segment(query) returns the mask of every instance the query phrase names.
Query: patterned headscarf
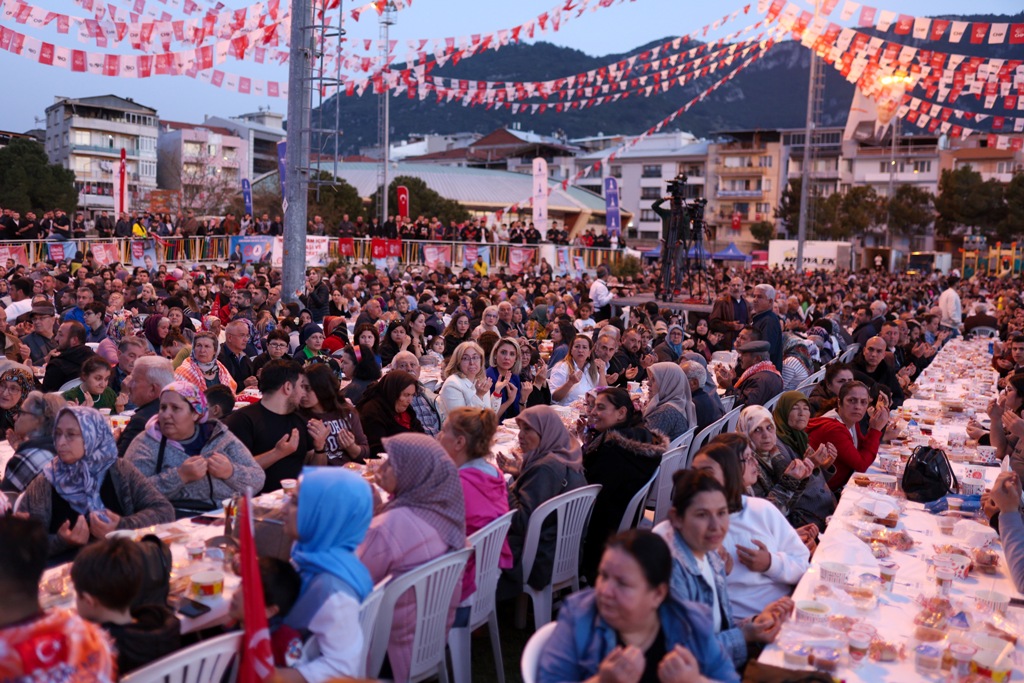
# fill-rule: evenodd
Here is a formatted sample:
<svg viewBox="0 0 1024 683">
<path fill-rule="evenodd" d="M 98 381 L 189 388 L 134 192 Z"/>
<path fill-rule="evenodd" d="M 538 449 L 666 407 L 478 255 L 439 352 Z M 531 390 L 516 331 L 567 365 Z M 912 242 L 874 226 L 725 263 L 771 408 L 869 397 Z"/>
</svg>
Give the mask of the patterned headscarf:
<svg viewBox="0 0 1024 683">
<path fill-rule="evenodd" d="M 130 336 L 129 330 L 133 330 L 129 317 L 122 314 L 120 314 L 113 317 L 107 326 L 107 337 L 113 342 L 118 345 L 126 336 Z"/>
<path fill-rule="evenodd" d="M 14 382 L 21 390 L 21 396 L 16 405 L 11 409 L 1 409 L 0 422 L 5 425 L 13 426 L 16 416 L 16 411 L 20 409 L 22 403 L 30 392 L 36 389 L 33 373 L 28 367 L 5 359 L 0 366 L 0 383 L 7 382 Z"/>
<path fill-rule="evenodd" d="M 334 467 L 305 467 L 301 479 L 301 494 L 298 505 L 297 522 L 298 539 L 292 551 L 292 557 L 302 576 L 304 590 L 318 574 L 326 573 L 335 576 L 351 587 L 361 601 L 372 590 L 373 582 L 368 570 L 356 556 L 355 551 L 364 538 L 372 517 L 373 507 L 371 489 L 361 476 L 351 471 Z"/>
<path fill-rule="evenodd" d="M 556 411 L 548 405 L 537 405 L 524 410 L 515 418 L 517 423 L 524 424 L 540 436 L 540 442 L 537 448 L 524 454 L 521 471 L 525 472 L 528 467 L 545 457 L 554 457 L 571 469 L 578 472 L 582 472 L 582 452 L 579 444 L 566 429 Z"/>
<path fill-rule="evenodd" d="M 207 422 L 209 416 L 208 403 L 204 393 L 194 384 L 181 380 L 176 380 L 161 389 L 161 394 L 170 391 L 176 393 L 189 404 L 193 411 L 200 416 L 199 423 L 203 424 Z"/>
<path fill-rule="evenodd" d="M 405 507 L 412 508 L 416 514 L 435 528 L 449 550 L 462 549 L 466 545 L 464 496 L 457 469 L 442 446 L 433 438 L 425 434 L 405 433 L 383 439 L 382 443 L 389 456 L 389 462 L 396 478 L 396 488 L 393 499 L 382 509 L 387 510 Z"/>
<path fill-rule="evenodd" d="M 105 507 L 100 496 L 100 490 L 107 472 L 117 459 L 117 449 L 112 432 L 105 417 L 94 408 L 67 404 L 58 414 L 55 423 L 54 431 L 65 413 L 72 415 L 79 424 L 84 444 L 84 456 L 75 463 L 65 464 L 57 455 L 43 467 L 42 474 L 61 497 L 78 513 L 84 515 L 94 511 L 102 511 Z"/>
</svg>

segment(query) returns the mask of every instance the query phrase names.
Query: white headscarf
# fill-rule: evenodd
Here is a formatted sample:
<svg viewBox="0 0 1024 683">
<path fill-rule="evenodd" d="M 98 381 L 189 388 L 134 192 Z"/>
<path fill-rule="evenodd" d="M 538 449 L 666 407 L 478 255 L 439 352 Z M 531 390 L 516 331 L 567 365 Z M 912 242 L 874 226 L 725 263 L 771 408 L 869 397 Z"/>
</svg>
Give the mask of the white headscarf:
<svg viewBox="0 0 1024 683">
<path fill-rule="evenodd" d="M 643 411 L 647 415 L 660 405 L 670 405 L 686 416 L 689 427 L 698 425 L 688 379 L 678 364 L 670 362 L 660 362 L 652 365 L 647 369 L 648 375 L 654 377 L 658 390 L 656 395 L 651 396 L 650 401 Z"/>
</svg>

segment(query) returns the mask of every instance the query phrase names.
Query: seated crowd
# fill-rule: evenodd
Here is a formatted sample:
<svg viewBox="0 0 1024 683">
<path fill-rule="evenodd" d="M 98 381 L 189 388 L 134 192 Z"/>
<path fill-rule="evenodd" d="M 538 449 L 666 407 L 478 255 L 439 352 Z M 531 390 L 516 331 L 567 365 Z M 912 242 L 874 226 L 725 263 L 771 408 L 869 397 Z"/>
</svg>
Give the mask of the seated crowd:
<svg viewBox="0 0 1024 683">
<path fill-rule="evenodd" d="M 1024 529 L 1019 508 L 1019 477 L 1024 475 L 1024 315 L 1019 290 L 992 282 L 920 279 L 904 274 L 842 278 L 765 272 L 756 286 L 716 271 L 723 293 L 708 316 L 686 325 L 674 311 L 653 304 L 613 312 L 608 295 L 649 291 L 655 272 L 618 283 L 602 265 L 594 278 L 520 275 L 385 273 L 343 265 L 330 274 L 310 269 L 300 304 L 282 303 L 278 272 L 265 267 L 127 270 L 86 261 L 71 272 L 17 269 L 0 281 L 10 294 L 0 325 L 8 344 L 0 369 L 0 419 L 12 454 L 0 481 L 0 509 L 15 508 L 0 523 L 0 591 L 13 598 L 0 615 L 0 657 L 0 677 L 17 679 L 45 665 L 18 654 L 43 643 L 54 628 L 75 644 L 55 666 L 81 667 L 90 680 L 112 680 L 181 647 L 179 622 L 168 606 L 167 575 L 154 577 L 146 558 L 167 552 L 157 538 L 134 541 L 107 535 L 210 512 L 234 494 L 274 492 L 289 478 L 301 482 L 283 512 L 292 563 L 261 557 L 260 567 L 275 646 L 276 681 L 327 681 L 362 671 L 359 605 L 375 584 L 466 546 L 468 536 L 511 510 L 511 527 L 500 554 L 499 601 L 551 583 L 556 530 L 552 519 L 542 529 L 536 561 L 524 576 L 523 550 L 531 515 L 544 501 L 589 484 L 601 484 L 585 536 L 579 571 L 585 589 L 562 600 L 554 632 L 540 657 L 538 681 L 738 680 L 744 666 L 775 638 L 792 608 L 791 599 L 846 482 L 873 463 L 894 407 L 913 394 L 914 381 L 947 339 L 961 333 L 960 298 L 994 302 L 1006 347 L 994 359 L 1007 388 L 991 408 L 991 432 L 971 426 L 1013 464 L 986 501 L 998 514 L 1017 585 L 1024 588 Z M 669 517 L 652 528 L 618 532 L 627 507 L 683 436 L 702 431 L 727 413 L 722 398 L 741 408 L 735 428 L 709 440 L 674 480 Z M 407 593 L 396 604 L 386 663 L 395 681 L 409 678 L 416 601 Z M 42 609 L 37 593 L 44 568 L 69 561 L 78 613 Z M 465 623 L 476 586 L 469 570 L 450 602 L 449 623 Z M 495 434 L 503 422 L 519 429 L 516 453 L 494 453 Z M 316 637 L 320 654 L 299 661 L 280 639 Z M 374 486 L 342 465 L 381 462 Z M 854 342 L 861 345 L 847 363 L 839 359 Z M 957 297 L 954 317 L 947 309 L 949 290 Z"/>
</svg>

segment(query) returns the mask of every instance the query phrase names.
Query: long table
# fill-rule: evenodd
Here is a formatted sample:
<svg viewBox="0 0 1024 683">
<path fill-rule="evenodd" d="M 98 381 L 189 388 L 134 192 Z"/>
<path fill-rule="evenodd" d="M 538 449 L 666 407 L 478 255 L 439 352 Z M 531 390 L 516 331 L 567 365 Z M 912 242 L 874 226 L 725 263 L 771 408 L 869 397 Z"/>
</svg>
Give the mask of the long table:
<svg viewBox="0 0 1024 683">
<path fill-rule="evenodd" d="M 954 578 L 948 598 L 954 615 L 946 635 L 919 629 L 914 619 L 922 612 L 921 602 L 938 594 L 933 558 L 949 544 L 969 551 L 995 533 L 986 526 L 965 519 L 956 523 L 951 536 L 938 527 L 942 516 L 930 513 L 922 504 L 907 501 L 898 491 L 893 498 L 880 492 L 880 486 L 861 487 L 850 481 L 811 561 L 810 568 L 795 589 L 793 600 L 822 602 L 830 608 L 828 625 L 787 622 L 775 644 L 765 648 L 758 661 L 794 669 L 795 658 L 786 663 L 786 651 L 802 646 L 834 648 L 841 653 L 836 678 L 867 682 L 928 680 L 915 669 L 915 647 L 930 644 L 943 653 L 955 642 L 991 650 L 995 644 L 984 632 L 986 622 L 1024 635 L 1024 610 L 1011 605 L 1004 617 L 997 617 L 976 598 L 980 591 L 997 591 L 1011 598 L 1020 598 L 1009 575 L 998 540 L 989 545 L 1001 557 L 995 573 L 983 574 L 976 567 L 964 578 Z M 868 473 L 874 480 L 885 474 L 880 461 L 885 455 L 890 472 L 900 470 L 894 456 L 907 453 L 917 443 L 940 444 L 957 461 L 952 466 L 959 479 L 979 473 L 990 487 L 1000 468 L 974 466 L 977 448 L 948 448 L 951 435 L 957 443 L 966 436 L 965 425 L 972 414 L 982 415 L 984 405 L 994 396 L 996 381 L 985 342 L 953 341 L 945 347 L 919 379 L 915 394 L 898 416 L 900 430 L 912 419 L 926 432 L 918 436 L 913 428 L 906 443 L 884 447 Z M 860 539 L 872 532 L 862 507 L 893 504 L 901 508 L 895 530 L 905 532 L 914 543 L 910 549 L 888 548 L 889 558 L 876 559 L 869 544 Z M 884 640 L 897 646 L 904 655 L 893 661 L 853 660 L 847 651 L 850 632 L 873 630 Z M 898 564 L 892 589 L 879 591 L 876 607 L 871 599 L 859 601 L 835 583 L 836 562 L 849 567 L 848 584 L 872 585 L 868 577 L 880 577 L 881 562 Z M 1024 656 L 1021 647 L 1003 646 L 1015 680 L 1024 678 Z"/>
</svg>

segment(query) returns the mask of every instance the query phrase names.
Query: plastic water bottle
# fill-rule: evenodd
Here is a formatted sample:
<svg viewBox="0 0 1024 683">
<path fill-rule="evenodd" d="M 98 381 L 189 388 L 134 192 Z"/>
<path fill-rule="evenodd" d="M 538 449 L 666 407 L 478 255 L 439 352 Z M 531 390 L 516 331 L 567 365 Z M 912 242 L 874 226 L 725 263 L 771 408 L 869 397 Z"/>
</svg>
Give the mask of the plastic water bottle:
<svg viewBox="0 0 1024 683">
<path fill-rule="evenodd" d="M 907 427 L 908 434 L 911 438 L 921 435 L 921 431 L 917 421 L 912 418 L 909 421 Z"/>
</svg>

